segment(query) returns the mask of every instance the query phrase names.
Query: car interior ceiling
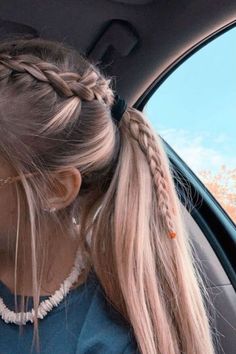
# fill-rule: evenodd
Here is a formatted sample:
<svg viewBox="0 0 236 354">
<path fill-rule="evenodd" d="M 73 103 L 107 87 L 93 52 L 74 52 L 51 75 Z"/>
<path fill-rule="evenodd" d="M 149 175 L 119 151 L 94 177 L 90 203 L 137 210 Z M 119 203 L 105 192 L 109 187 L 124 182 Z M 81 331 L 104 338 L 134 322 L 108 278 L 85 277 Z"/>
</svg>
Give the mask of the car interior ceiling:
<svg viewBox="0 0 236 354">
<path fill-rule="evenodd" d="M 216 31 L 235 20 L 236 16 L 236 2 L 227 0 L 216 1 L 212 0 L 200 0 L 196 1 L 190 0 L 175 1 L 151 0 L 92 0 L 80 1 L 76 0 L 60 1 L 44 0 L 42 6 L 38 1 L 26 0 L 11 1 L 1 1 L 0 8 L 0 17 L 2 21 L 10 21 L 29 26 L 38 32 L 40 36 L 48 38 L 67 42 L 96 61 L 102 61 L 102 66 L 107 73 L 117 76 L 117 89 L 126 99 L 129 104 L 133 105 L 137 100 L 158 77 L 181 56 L 185 54 L 189 49 Z M 4 28 L 4 22 L 0 26 Z"/>
<path fill-rule="evenodd" d="M 37 1 L 27 0 L 9 1 L 1 1 L 0 10 L 0 39 L 11 33 L 22 33 L 66 42 L 73 46 L 90 58 L 108 74 L 116 77 L 116 89 L 126 100 L 129 104 L 141 108 L 148 97 L 168 75 L 174 67 L 207 41 L 222 32 L 227 28 L 236 24 L 236 1 L 232 0 L 197 0 L 168 1 L 158 0 L 113 0 L 59 1 L 45 0 L 42 4 Z M 236 312 L 235 275 L 227 262 L 214 248 L 212 243 L 206 237 L 196 220 L 208 215 L 212 211 L 206 208 L 203 212 L 199 211 L 199 215 L 190 214 L 183 208 L 187 224 L 197 252 L 196 256 L 199 260 L 205 272 L 205 279 L 213 297 L 217 312 L 215 320 L 218 332 L 222 334 L 220 339 L 222 348 L 218 349 L 218 353 L 233 354 L 236 347 L 235 329 L 236 325 Z M 222 237 L 227 238 L 227 231 L 222 223 Z M 227 248 L 232 248 L 232 244 L 228 244 Z M 180 163 L 179 170 L 182 168 Z"/>
</svg>

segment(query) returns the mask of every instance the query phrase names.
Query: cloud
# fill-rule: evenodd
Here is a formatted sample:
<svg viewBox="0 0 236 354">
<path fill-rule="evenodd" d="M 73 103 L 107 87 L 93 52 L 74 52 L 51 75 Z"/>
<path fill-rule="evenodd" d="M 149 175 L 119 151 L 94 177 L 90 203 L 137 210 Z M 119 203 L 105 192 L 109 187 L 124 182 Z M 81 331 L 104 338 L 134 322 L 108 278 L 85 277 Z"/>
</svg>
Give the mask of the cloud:
<svg viewBox="0 0 236 354">
<path fill-rule="evenodd" d="M 169 144 L 176 152 L 187 164 L 197 175 L 199 171 L 207 169 L 213 172 L 217 172 L 222 165 L 226 165 L 230 169 L 236 168 L 236 158 L 233 154 L 233 150 L 231 156 L 224 154 L 220 149 L 223 143 L 227 143 L 227 136 L 224 134 L 220 134 L 217 136 L 211 137 L 211 132 L 202 132 L 201 135 L 193 133 L 183 129 L 166 129 L 159 132 L 160 134 Z"/>
</svg>

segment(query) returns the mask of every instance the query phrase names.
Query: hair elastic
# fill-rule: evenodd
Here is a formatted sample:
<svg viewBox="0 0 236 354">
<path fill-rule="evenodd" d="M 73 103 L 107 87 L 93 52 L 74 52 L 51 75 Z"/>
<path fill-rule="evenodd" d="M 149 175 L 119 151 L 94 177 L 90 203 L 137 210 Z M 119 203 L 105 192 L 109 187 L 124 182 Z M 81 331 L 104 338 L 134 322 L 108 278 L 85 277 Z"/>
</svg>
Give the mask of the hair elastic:
<svg viewBox="0 0 236 354">
<path fill-rule="evenodd" d="M 123 116 L 123 115 L 127 108 L 127 104 L 125 100 L 120 96 L 117 94 L 116 93 L 114 102 L 111 108 L 111 114 L 114 119 L 117 122 L 115 123 L 119 123 Z"/>
</svg>

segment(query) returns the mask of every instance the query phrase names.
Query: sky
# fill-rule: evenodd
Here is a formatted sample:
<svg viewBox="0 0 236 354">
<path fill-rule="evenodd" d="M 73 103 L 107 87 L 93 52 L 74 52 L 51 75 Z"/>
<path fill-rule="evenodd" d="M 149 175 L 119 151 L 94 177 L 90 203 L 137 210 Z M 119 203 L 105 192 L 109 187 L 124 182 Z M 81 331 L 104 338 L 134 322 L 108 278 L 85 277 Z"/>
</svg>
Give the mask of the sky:
<svg viewBox="0 0 236 354">
<path fill-rule="evenodd" d="M 236 43 L 236 28 L 233 28 L 212 41 L 194 54 L 170 75 L 153 95 L 144 108 L 144 113 L 158 132 L 175 150 L 196 174 L 203 170 L 209 170 L 215 175 L 223 164 L 229 169 L 236 169 L 236 163 Z"/>
</svg>

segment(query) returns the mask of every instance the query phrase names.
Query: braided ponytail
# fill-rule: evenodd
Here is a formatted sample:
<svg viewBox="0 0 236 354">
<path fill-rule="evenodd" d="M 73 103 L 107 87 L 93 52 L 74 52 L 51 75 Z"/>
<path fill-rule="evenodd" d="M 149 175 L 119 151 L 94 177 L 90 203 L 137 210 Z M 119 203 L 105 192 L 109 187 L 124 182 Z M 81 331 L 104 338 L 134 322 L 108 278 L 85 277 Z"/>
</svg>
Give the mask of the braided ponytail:
<svg viewBox="0 0 236 354">
<path fill-rule="evenodd" d="M 141 149 L 145 155 L 149 164 L 152 177 L 153 181 L 154 188 L 158 202 L 158 208 L 162 222 L 163 227 L 170 238 L 174 238 L 176 235 L 173 217 L 175 210 L 173 206 L 171 206 L 170 193 L 170 187 L 168 187 L 168 181 L 170 185 L 170 180 L 168 175 L 168 171 L 164 168 L 164 161 L 166 161 L 160 139 L 158 135 L 154 135 L 154 131 L 150 129 L 150 127 L 147 123 L 142 114 L 135 110 L 136 115 L 129 115 L 130 119 L 128 121 L 129 126 L 130 134 L 138 143 Z M 134 108 L 130 108 L 129 112 L 134 112 Z M 174 200 L 171 202 L 174 203 Z"/>
<path fill-rule="evenodd" d="M 119 126 L 121 143 L 119 158 L 111 185 L 105 197 L 104 202 L 94 229 L 94 234 L 99 234 L 100 238 L 95 241 L 94 248 L 99 247 L 105 241 L 105 251 L 94 255 L 95 268 L 112 303 L 131 322 L 141 353 L 154 354 L 179 354 L 183 353 L 200 354 L 205 352 L 213 354 L 214 350 L 208 318 L 209 314 L 206 310 L 204 300 L 211 302 L 204 286 L 199 267 L 194 261 L 190 239 L 184 224 L 180 203 L 177 197 L 168 161 L 160 140 L 143 114 L 130 106 L 125 112 Z M 174 242 L 169 242 L 166 232 Z"/>
</svg>

